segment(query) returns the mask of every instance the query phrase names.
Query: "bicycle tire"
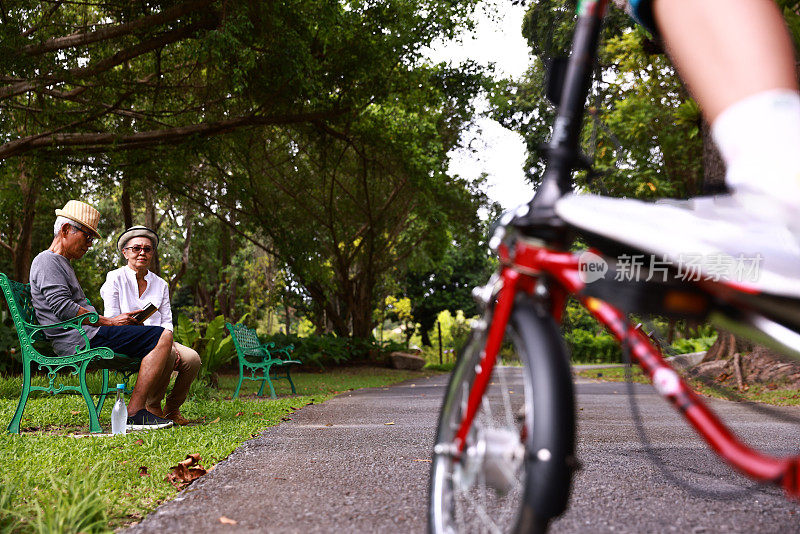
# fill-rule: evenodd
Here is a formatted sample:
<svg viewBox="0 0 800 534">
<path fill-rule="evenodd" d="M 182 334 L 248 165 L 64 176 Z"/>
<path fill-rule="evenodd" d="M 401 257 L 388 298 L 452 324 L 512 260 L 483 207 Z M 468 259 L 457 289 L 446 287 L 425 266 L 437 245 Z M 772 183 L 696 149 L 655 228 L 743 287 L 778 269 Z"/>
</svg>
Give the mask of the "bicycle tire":
<svg viewBox="0 0 800 534">
<path fill-rule="evenodd" d="M 465 405 L 465 399 L 475 380 L 475 370 L 485 343 L 486 332 L 473 331 L 459 358 L 450 380 L 440 414 L 430 478 L 428 530 L 431 534 L 489 532 L 541 533 L 546 531 L 551 520 L 561 514 L 567 507 L 575 461 L 575 420 L 574 397 L 569 361 L 559 330 L 551 317 L 528 301 L 519 301 L 512 312 L 507 333 L 522 364 L 521 370 L 524 394 L 513 401 L 503 377 L 508 370 L 496 367 L 479 413 L 468 436 L 463 461 L 456 461 L 447 447 L 451 445 Z M 523 445 L 524 455 L 517 454 L 517 463 L 507 461 L 502 465 L 514 471 L 514 480 L 505 492 L 497 491 L 492 469 L 498 455 L 470 455 L 467 451 L 474 451 L 489 450 L 489 443 L 507 434 L 492 427 L 499 419 L 493 416 L 492 406 L 498 406 L 498 395 L 505 411 L 512 410 L 515 425 L 506 424 L 506 429 L 516 433 L 518 440 L 500 451 Z M 463 500 L 473 506 L 478 498 L 485 510 L 466 509 L 458 503 Z M 502 517 L 486 519 L 490 512 L 500 509 Z M 519 406 L 524 406 L 524 417 L 519 416 Z"/>
</svg>

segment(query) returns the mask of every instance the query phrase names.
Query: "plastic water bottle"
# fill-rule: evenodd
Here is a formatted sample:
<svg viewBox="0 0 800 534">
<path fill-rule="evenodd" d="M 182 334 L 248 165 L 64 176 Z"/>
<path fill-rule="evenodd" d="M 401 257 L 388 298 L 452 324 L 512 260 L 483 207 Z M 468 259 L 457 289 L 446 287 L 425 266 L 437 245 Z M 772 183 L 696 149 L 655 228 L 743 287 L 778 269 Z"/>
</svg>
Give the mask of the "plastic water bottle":
<svg viewBox="0 0 800 534">
<path fill-rule="evenodd" d="M 113 407 L 111 416 L 112 434 L 125 434 L 127 425 L 127 408 L 124 399 L 124 384 L 117 384 L 117 394 L 115 403 Z"/>
</svg>

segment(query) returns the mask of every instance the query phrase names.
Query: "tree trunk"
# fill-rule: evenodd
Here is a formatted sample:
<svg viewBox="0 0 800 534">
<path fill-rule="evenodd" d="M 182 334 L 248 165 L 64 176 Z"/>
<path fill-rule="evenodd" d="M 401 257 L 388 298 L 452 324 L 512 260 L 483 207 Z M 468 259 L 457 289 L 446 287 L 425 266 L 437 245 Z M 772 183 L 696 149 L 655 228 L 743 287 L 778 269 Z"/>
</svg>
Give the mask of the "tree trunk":
<svg viewBox="0 0 800 534">
<path fill-rule="evenodd" d="M 19 185 L 21 189 L 23 198 L 23 208 L 18 236 L 13 248 L 14 272 L 14 279 L 26 283 L 28 283 L 32 251 L 33 224 L 36 212 L 36 204 L 39 194 L 40 181 L 30 175 L 30 172 L 26 165 L 24 157 L 19 163 Z"/>
<path fill-rule="evenodd" d="M 290 335 L 291 331 L 291 312 L 290 308 L 288 304 L 289 299 L 288 298 L 288 290 L 286 290 L 283 295 L 283 300 L 285 315 L 285 331 L 286 335 Z"/>
<path fill-rule="evenodd" d="M 131 198 L 130 191 L 130 179 L 125 170 L 122 183 L 121 206 L 125 230 L 133 225 L 133 219 Z"/>
<path fill-rule="evenodd" d="M 710 195 L 724 193 L 728 191 L 725 181 L 725 174 L 726 168 L 718 149 L 712 138 L 710 127 L 707 122 L 703 120 L 701 126 L 701 133 L 703 144 L 703 185 L 702 190 L 704 195 Z"/>
<path fill-rule="evenodd" d="M 183 243 L 182 250 L 181 264 L 178 270 L 169 282 L 169 295 L 171 301 L 178 283 L 187 271 L 188 267 L 192 233 L 192 222 L 191 211 L 187 209 L 187 213 L 184 214 L 184 219 L 186 226 L 186 237 Z"/>
<path fill-rule="evenodd" d="M 145 195 L 145 226 L 157 232 L 158 232 L 158 225 L 156 219 L 156 200 L 153 192 L 150 187 L 145 187 L 144 193 Z M 154 254 L 150 269 L 154 273 L 160 276 L 160 261 L 158 251 L 157 249 Z"/>
<path fill-rule="evenodd" d="M 724 330 L 718 329 L 718 337 L 714 344 L 710 347 L 702 361 L 706 362 L 723 359 L 731 359 L 736 354 L 743 354 L 751 352 L 755 346 L 753 343 L 745 339 L 737 338 L 731 333 Z"/>
</svg>

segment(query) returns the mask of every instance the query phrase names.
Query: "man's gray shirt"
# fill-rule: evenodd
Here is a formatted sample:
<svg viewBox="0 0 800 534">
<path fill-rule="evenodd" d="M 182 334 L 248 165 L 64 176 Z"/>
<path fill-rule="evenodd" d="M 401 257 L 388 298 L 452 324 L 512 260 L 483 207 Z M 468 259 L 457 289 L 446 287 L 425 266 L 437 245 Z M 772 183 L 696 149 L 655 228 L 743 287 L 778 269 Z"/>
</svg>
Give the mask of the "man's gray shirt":
<svg viewBox="0 0 800 534">
<path fill-rule="evenodd" d="M 91 311 L 97 311 L 86 302 L 86 298 L 69 260 L 64 256 L 45 250 L 36 256 L 31 264 L 30 281 L 32 302 L 39 325 L 53 324 L 76 317 L 79 313 L 79 306 Z M 71 328 L 52 328 L 44 331 L 58 355 L 73 355 L 79 345 L 82 349 L 86 345 L 78 330 Z M 82 327 L 90 339 L 96 334 L 98 327 L 85 323 Z"/>
</svg>

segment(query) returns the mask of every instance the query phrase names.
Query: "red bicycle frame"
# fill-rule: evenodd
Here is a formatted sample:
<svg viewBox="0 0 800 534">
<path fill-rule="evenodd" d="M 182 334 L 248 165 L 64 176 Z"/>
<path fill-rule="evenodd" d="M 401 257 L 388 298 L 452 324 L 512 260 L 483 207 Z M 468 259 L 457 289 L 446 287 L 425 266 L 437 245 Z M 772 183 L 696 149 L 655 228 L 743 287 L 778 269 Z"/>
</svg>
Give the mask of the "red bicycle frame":
<svg viewBox="0 0 800 534">
<path fill-rule="evenodd" d="M 512 252 L 504 244 L 499 248 L 501 263 L 500 279 L 502 285 L 497 297 L 485 348 L 473 387 L 468 398 L 467 409 L 456 436 L 458 452 L 462 452 L 472 422 L 485 392 L 498 355 L 515 300 L 520 291 L 532 296 L 537 281 L 544 275 L 555 282 L 550 289 L 552 315 L 560 321 L 566 296 L 571 295 L 577 298 L 595 318 L 603 324 L 624 347 L 628 347 L 634 361 L 646 372 L 659 394 L 673 404 L 713 450 L 733 467 L 754 480 L 780 485 L 791 498 L 800 500 L 800 456 L 781 458 L 764 455 L 741 442 L 665 360 L 659 348 L 639 329 L 633 328 L 622 312 L 607 303 L 595 298 L 580 295 L 586 284 L 580 278 L 578 257 L 572 253 L 549 250 L 524 240 L 518 240 Z"/>
</svg>

